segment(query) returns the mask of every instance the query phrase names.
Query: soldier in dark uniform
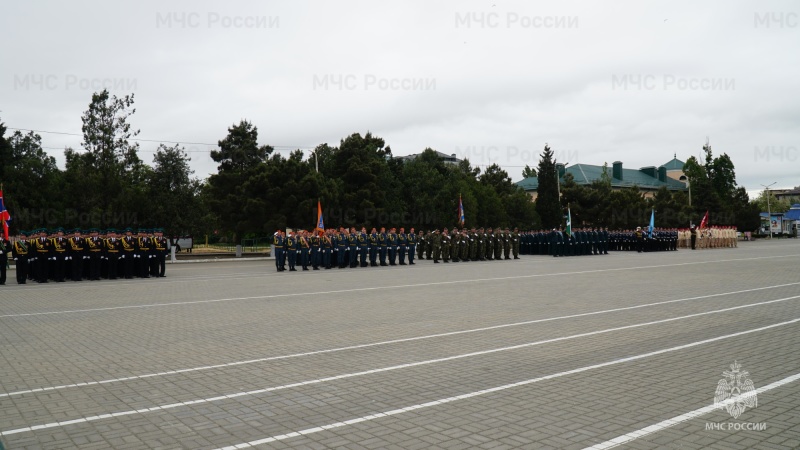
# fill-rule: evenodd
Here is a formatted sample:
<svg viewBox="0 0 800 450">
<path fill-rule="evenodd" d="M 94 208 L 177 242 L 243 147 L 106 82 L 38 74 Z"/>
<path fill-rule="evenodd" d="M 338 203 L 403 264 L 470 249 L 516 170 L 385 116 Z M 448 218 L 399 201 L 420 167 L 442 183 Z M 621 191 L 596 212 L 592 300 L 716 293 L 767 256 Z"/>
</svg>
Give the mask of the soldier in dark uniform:
<svg viewBox="0 0 800 450">
<path fill-rule="evenodd" d="M 332 230 L 328 230 L 323 233 L 321 237 L 322 241 L 321 241 L 323 256 L 323 265 L 325 269 L 331 269 L 332 265 L 332 254 L 334 246 L 334 238 Z"/>
<path fill-rule="evenodd" d="M 278 230 L 274 233 L 273 240 L 273 244 L 275 251 L 275 260 L 276 268 L 278 272 L 285 270 L 283 263 L 284 240 L 280 230 Z"/>
<path fill-rule="evenodd" d="M 311 246 L 311 264 L 313 270 L 319 270 L 319 267 L 321 259 L 321 238 L 322 232 L 320 231 L 317 233 L 312 233 L 309 238 Z"/>
<path fill-rule="evenodd" d="M 382 227 L 378 235 L 379 249 L 379 254 L 380 266 L 386 266 L 388 265 L 386 261 L 387 257 L 388 247 L 388 236 L 386 232 L 385 227 Z"/>
<path fill-rule="evenodd" d="M 459 245 L 460 239 L 460 235 L 457 228 L 453 228 L 449 235 L 450 239 L 450 251 L 449 258 L 452 262 L 456 263 L 460 262 Z"/>
<path fill-rule="evenodd" d="M 406 255 L 407 251 L 407 237 L 405 233 L 405 228 L 401 227 L 398 234 L 397 233 L 398 254 L 399 265 L 406 265 L 405 260 Z"/>
<path fill-rule="evenodd" d="M 369 263 L 372 268 L 378 266 L 377 260 L 379 249 L 379 236 L 375 227 L 373 227 L 368 237 L 369 243 Z"/>
<path fill-rule="evenodd" d="M 396 228 L 392 227 L 387 237 L 387 241 L 389 261 L 389 265 L 392 266 L 396 265 L 396 261 L 398 242 L 398 237 L 396 233 Z"/>
<path fill-rule="evenodd" d="M 505 260 L 511 260 L 511 253 L 512 241 L 511 234 L 509 228 L 505 228 L 503 238 L 503 251 Z"/>
<path fill-rule="evenodd" d="M 350 229 L 350 232 L 347 237 L 349 249 L 349 268 L 356 268 L 358 265 L 357 259 L 358 245 L 358 236 L 354 227 Z"/>
<path fill-rule="evenodd" d="M 511 234 L 511 242 L 513 253 L 514 259 L 519 259 L 520 249 L 521 244 L 520 240 L 521 240 L 518 228 L 515 228 Z"/>
<path fill-rule="evenodd" d="M 310 251 L 311 246 L 308 237 L 307 231 L 300 231 L 297 238 L 300 252 L 300 256 L 301 266 L 303 271 L 308 271 Z"/>
<path fill-rule="evenodd" d="M 644 234 L 641 228 L 642 227 L 637 227 L 635 234 L 636 246 L 637 252 L 641 253 L 643 251 L 644 239 Z"/>
<path fill-rule="evenodd" d="M 105 252 L 107 264 L 107 274 L 109 280 L 116 280 L 121 271 L 124 277 L 124 259 L 120 259 L 125 256 L 122 252 L 122 239 L 117 238 L 115 229 L 108 229 L 106 233 L 110 236 L 105 239 Z"/>
<path fill-rule="evenodd" d="M 36 256 L 36 281 L 39 283 L 47 283 L 49 275 L 49 267 L 52 261 L 52 245 L 50 240 L 46 236 L 46 231 L 43 229 L 39 229 L 39 236 L 33 242 L 34 253 Z"/>
<path fill-rule="evenodd" d="M 52 238 L 53 254 L 55 256 L 53 277 L 55 282 L 65 282 L 65 277 L 66 267 L 69 261 L 67 258 L 69 257 L 69 246 L 68 239 L 64 237 L 64 229 L 59 227 L 56 231 L 56 237 Z"/>
<path fill-rule="evenodd" d="M 8 257 L 8 253 L 11 251 L 12 247 L 10 242 L 4 238 L 4 236 L 0 235 L 0 285 L 4 285 L 6 280 L 7 273 Z M 19 268 L 16 269 L 19 271 Z"/>
<path fill-rule="evenodd" d="M 447 228 L 444 228 L 441 235 L 441 249 L 442 259 L 444 263 L 448 263 L 450 259 L 450 255 L 451 241 L 448 230 Z"/>
<path fill-rule="evenodd" d="M 695 225 L 692 224 L 690 228 L 690 232 L 691 238 L 690 236 L 691 244 L 691 249 L 694 250 L 696 249 L 697 234 L 697 230 L 695 226 Z"/>
<path fill-rule="evenodd" d="M 133 279 L 136 255 L 136 241 L 133 236 L 133 232 L 131 228 L 125 228 L 125 236 L 120 239 L 121 245 L 121 251 L 119 256 L 120 260 L 122 276 L 126 279 Z"/>
<path fill-rule="evenodd" d="M 434 263 L 438 263 L 441 256 L 441 237 L 438 229 L 433 230 L 435 231 L 428 233 L 428 249 L 430 250 L 431 254 L 427 256 L 427 259 L 433 259 Z"/>
<path fill-rule="evenodd" d="M 411 228 L 407 236 L 408 253 L 409 265 L 415 265 L 414 258 L 416 250 L 417 242 L 417 237 L 415 233 L 415 229 Z"/>
<path fill-rule="evenodd" d="M 477 260 L 483 261 L 487 260 L 485 258 L 486 251 L 485 250 L 485 233 L 482 227 L 477 230 L 475 237 L 476 243 L 476 256 Z"/>
<path fill-rule="evenodd" d="M 494 260 L 502 260 L 502 248 L 504 240 L 504 235 L 502 229 L 498 227 L 495 229 L 494 250 Z"/>
<path fill-rule="evenodd" d="M 426 235 L 425 255 L 425 259 L 430 260 L 433 258 L 434 251 L 433 244 L 434 237 L 440 237 L 438 230 L 434 232 L 429 231 Z M 435 232 L 436 236 L 433 235 Z"/>
<path fill-rule="evenodd" d="M 152 242 L 148 234 L 149 230 L 145 229 L 139 229 L 136 241 L 136 257 L 134 270 L 137 277 L 144 278 L 150 278 L 150 262 L 152 246 Z"/>
<path fill-rule="evenodd" d="M 155 258 L 153 259 L 154 263 L 154 270 L 152 275 L 156 277 L 165 277 L 165 263 L 168 250 L 167 240 L 163 236 L 163 229 L 158 227 L 155 231 L 155 236 L 153 240 Z"/>
<path fill-rule="evenodd" d="M 362 227 L 361 231 L 357 234 L 359 252 L 360 266 L 363 268 L 368 267 L 368 260 L 367 260 L 369 249 L 369 236 L 366 232 L 366 228 Z"/>
<path fill-rule="evenodd" d="M 348 242 L 348 236 L 343 227 L 340 227 L 340 230 L 336 238 L 337 240 L 337 249 L 338 253 L 337 256 L 337 260 L 338 268 L 341 269 L 346 267 L 346 259 L 345 259 Z"/>
<path fill-rule="evenodd" d="M 31 250 L 31 246 L 27 239 L 28 235 L 27 231 L 20 230 L 18 238 L 11 248 L 12 252 L 12 256 L 16 265 L 16 278 L 17 284 L 26 284 L 28 276 L 29 262 L 29 255 Z M 3 281 L 6 280 L 4 274 L 2 277 Z M 0 265 L 6 266 L 1 261 Z"/>
<path fill-rule="evenodd" d="M 84 260 L 87 256 L 86 251 L 86 244 L 85 240 L 81 235 L 80 229 L 73 230 L 73 236 L 68 240 L 69 248 L 69 255 L 71 266 L 71 281 L 81 281 L 83 273 Z"/>
<path fill-rule="evenodd" d="M 292 230 L 290 231 L 285 241 L 285 247 L 287 252 L 287 256 L 289 271 L 296 271 L 296 264 L 298 244 L 297 238 Z"/>
<path fill-rule="evenodd" d="M 417 253 L 417 258 L 421 260 L 425 260 L 426 245 L 428 245 L 427 237 L 424 230 L 420 230 L 420 231 L 417 237 L 417 243 L 416 247 Z"/>
</svg>

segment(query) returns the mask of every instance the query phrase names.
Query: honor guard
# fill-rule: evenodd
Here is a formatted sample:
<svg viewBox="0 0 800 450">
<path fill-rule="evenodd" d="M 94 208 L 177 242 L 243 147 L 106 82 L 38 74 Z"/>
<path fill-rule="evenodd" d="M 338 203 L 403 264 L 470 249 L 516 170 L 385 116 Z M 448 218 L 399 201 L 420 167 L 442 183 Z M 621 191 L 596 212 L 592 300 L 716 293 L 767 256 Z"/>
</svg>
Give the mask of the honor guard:
<svg viewBox="0 0 800 450">
<path fill-rule="evenodd" d="M 107 270 L 107 278 L 113 280 L 117 279 L 121 267 L 124 263 L 124 259 L 121 259 L 125 256 L 122 252 L 122 240 L 117 237 L 116 229 L 108 229 L 107 232 L 108 236 L 105 240 L 105 250 Z"/>
<path fill-rule="evenodd" d="M 408 257 L 409 261 L 409 265 L 415 265 L 414 260 L 416 249 L 417 243 L 418 245 L 417 238 L 414 227 L 413 229 L 412 227 L 407 235 Z"/>
<path fill-rule="evenodd" d="M 18 238 L 12 247 L 12 256 L 16 265 L 16 278 L 17 284 L 26 284 L 28 276 L 30 245 L 28 241 L 28 232 L 20 230 Z M 5 277 L 3 274 L 2 278 L 5 282 Z"/>
</svg>

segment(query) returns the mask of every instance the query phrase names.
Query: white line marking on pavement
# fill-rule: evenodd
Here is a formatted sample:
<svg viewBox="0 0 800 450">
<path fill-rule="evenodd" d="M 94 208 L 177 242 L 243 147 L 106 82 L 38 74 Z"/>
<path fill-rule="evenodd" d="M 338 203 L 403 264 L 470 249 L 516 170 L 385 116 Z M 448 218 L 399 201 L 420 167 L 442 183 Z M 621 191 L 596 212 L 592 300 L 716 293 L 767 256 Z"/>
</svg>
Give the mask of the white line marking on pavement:
<svg viewBox="0 0 800 450">
<path fill-rule="evenodd" d="M 798 322 L 800 317 L 792 320 L 704 340 L 669 348 L 583 367 L 545 376 L 535 378 L 451 397 L 383 412 L 317 427 L 285 434 L 252 441 L 222 448 L 218 450 L 242 449 L 272 442 L 285 440 L 295 436 L 315 433 L 321 430 L 328 430 L 383 417 L 392 416 L 429 407 L 444 404 L 506 390 L 542 381 L 554 379 L 587 371 L 637 360 L 666 353 L 690 348 L 708 343 L 761 331 Z"/>
<path fill-rule="evenodd" d="M 665 429 L 720 409 L 738 400 L 738 397 L 732 397 L 716 405 L 712 404 L 663 421 L 639 430 L 634 431 L 618 437 L 586 448 L 585 450 L 602 450 L 612 448 L 632 441 L 639 438 Z M 800 380 L 800 373 L 798 373 L 757 389 L 753 394 L 757 395 L 782 386 L 795 381 Z"/>
<path fill-rule="evenodd" d="M 339 293 L 359 292 L 398 289 L 467 283 L 502 281 L 518 279 L 547 277 L 552 276 L 575 275 L 631 270 L 637 270 L 692 265 L 727 262 L 757 260 L 800 256 L 798 255 L 782 255 L 776 256 L 760 257 L 720 260 L 680 263 L 659 265 L 587 270 L 583 271 L 536 274 L 489 278 L 475 278 L 471 279 L 400 285 L 381 286 L 314 292 L 278 294 L 271 295 L 246 297 L 217 299 L 135 305 L 100 308 L 53 311 L 0 315 L 0 318 L 6 318 L 61 314 L 88 312 L 94 312 L 169 306 L 176 306 L 247 300 L 295 297 L 318 295 L 327 295 Z"/>
<path fill-rule="evenodd" d="M 751 292 L 800 285 L 800 282 L 796 282 L 729 292 L 677 299 L 618 308 L 546 318 L 506 324 L 420 336 L 383 341 L 293 354 L 283 355 L 190 368 L 180 369 L 97 381 L 93 381 L 31 389 L 4 393 L 0 393 L 0 398 L 31 393 L 44 392 L 63 389 L 113 383 L 206 370 L 231 367 L 242 365 L 308 356 L 401 343 L 486 331 L 518 326 L 575 318 L 597 315 L 676 303 Z"/>
<path fill-rule="evenodd" d="M 427 365 L 519 349 L 619 331 L 665 323 L 691 318 L 787 301 L 800 298 L 800 295 L 790 297 L 693 314 L 654 321 L 561 337 L 511 346 L 410 363 L 310 380 L 255 390 L 222 395 L 214 397 L 126 411 L 111 413 L 112 416 L 118 416 L 134 414 L 143 414 L 148 412 L 171 409 L 184 406 L 237 398 L 303 386 L 397 370 L 402 369 Z M 89 422 L 106 418 L 108 414 L 103 414 L 62 422 L 32 426 L 0 432 L 0 436 L 8 435 L 48 428 L 61 427 L 68 424 Z M 800 320 L 796 319 L 792 322 Z"/>
</svg>

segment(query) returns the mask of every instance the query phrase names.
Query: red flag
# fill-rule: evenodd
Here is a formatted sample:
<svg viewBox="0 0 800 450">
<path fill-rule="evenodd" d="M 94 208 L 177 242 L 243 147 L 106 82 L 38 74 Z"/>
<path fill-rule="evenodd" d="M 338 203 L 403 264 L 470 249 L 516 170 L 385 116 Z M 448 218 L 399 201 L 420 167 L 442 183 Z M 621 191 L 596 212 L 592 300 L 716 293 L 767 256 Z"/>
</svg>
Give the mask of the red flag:
<svg viewBox="0 0 800 450">
<path fill-rule="evenodd" d="M 0 190 L 0 224 L 2 224 L 2 230 L 4 239 L 7 240 L 9 239 L 8 225 L 7 221 L 11 220 L 11 216 L 5 208 L 3 200 L 3 195 L 1 187 Z"/>
<path fill-rule="evenodd" d="M 708 227 L 708 220 L 709 212 L 707 211 L 705 215 L 701 221 L 699 228 L 704 228 Z"/>
</svg>

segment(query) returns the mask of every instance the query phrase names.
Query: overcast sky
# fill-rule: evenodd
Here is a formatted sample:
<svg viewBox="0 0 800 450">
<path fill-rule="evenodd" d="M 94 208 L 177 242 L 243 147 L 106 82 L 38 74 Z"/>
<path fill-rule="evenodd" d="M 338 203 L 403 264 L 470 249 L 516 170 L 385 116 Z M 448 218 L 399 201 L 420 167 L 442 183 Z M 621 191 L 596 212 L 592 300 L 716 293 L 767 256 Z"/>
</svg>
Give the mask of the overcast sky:
<svg viewBox="0 0 800 450">
<path fill-rule="evenodd" d="M 142 140 L 140 157 L 150 164 L 157 142 L 207 143 L 212 145 L 185 144 L 198 178 L 217 171 L 208 153 L 231 125 L 247 118 L 258 127 L 260 144 L 270 144 L 286 154 L 295 148 L 310 149 L 321 143 L 336 145 L 349 133 L 370 131 L 383 138 L 397 156 L 420 152 L 427 147 L 469 159 L 475 165 L 501 164 L 517 182 L 526 163 L 534 166 L 545 143 L 549 143 L 561 162 L 595 164 L 620 160 L 627 169 L 664 164 L 676 154 L 682 160 L 699 155 L 707 136 L 715 154 L 728 153 L 736 166 L 737 181 L 751 192 L 775 181 L 775 188 L 800 185 L 800 4 L 796 1 L 638 1 L 518 2 L 491 0 L 475 1 L 151 2 L 66 1 L 4 2 L 0 16 L 0 34 L 3 44 L 0 78 L 0 118 L 8 127 L 78 134 L 41 133 L 46 150 L 63 165 L 63 147 L 81 148 L 81 117 L 95 92 L 107 85 L 115 96 L 135 94 L 136 113 L 130 121 Z"/>
</svg>

